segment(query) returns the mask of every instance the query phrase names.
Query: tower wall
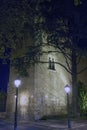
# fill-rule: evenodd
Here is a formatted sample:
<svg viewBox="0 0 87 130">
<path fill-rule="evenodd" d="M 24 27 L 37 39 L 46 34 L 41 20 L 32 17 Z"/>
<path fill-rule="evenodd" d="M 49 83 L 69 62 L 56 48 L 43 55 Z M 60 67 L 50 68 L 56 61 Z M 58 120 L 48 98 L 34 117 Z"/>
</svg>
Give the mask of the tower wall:
<svg viewBox="0 0 87 130">
<path fill-rule="evenodd" d="M 35 65 L 35 79 L 34 85 L 35 85 L 34 89 L 35 93 L 34 92 L 35 104 L 35 119 L 44 117 L 42 116 L 51 115 L 55 115 L 62 114 L 66 113 L 66 95 L 64 89 L 65 85 L 68 84 L 70 85 L 71 81 L 71 77 L 68 72 L 65 71 L 63 67 L 56 63 L 58 62 L 64 64 L 64 66 L 66 66 L 64 57 L 63 56 L 61 53 L 58 53 L 58 50 L 51 46 L 44 46 L 42 49 L 43 54 L 40 58 L 40 62 L 42 62 Z M 50 69 L 49 66 L 49 58 L 52 59 L 54 59 L 55 69 Z M 50 53 L 47 53 L 48 52 Z"/>
<path fill-rule="evenodd" d="M 66 72 L 63 67 L 56 63 L 59 62 L 65 65 L 66 66 L 64 58 L 62 54 L 57 52 L 55 54 L 54 51 L 58 51 L 58 50 L 51 46 L 45 46 L 43 47 L 42 48 L 42 52 L 44 52 L 40 57 L 39 62 L 32 65 L 30 69 L 28 70 L 29 74 L 29 77 L 21 78 L 22 83 L 19 88 L 18 99 L 18 116 L 19 120 L 22 119 L 26 120 L 30 119 L 34 119 L 36 120 L 42 118 L 43 116 L 50 115 L 55 115 L 62 114 L 66 113 L 66 94 L 64 90 L 64 86 L 67 84 L 71 85 L 70 84 L 71 82 L 71 78 L 69 74 L 69 73 Z M 12 67 L 10 73 L 10 78 L 8 91 L 7 106 L 7 115 L 14 118 L 15 98 L 15 92 L 14 79 L 15 81 L 17 74 L 13 71 Z M 50 65 L 49 59 L 50 57 L 50 60 L 55 60 L 51 62 L 54 64 L 54 68 L 49 68 L 49 63 Z M 44 53 L 48 51 L 50 53 Z"/>
<path fill-rule="evenodd" d="M 18 116 L 19 120 L 22 119 L 33 119 L 34 117 L 34 108 L 33 101 L 34 103 L 33 99 L 34 87 L 34 69 L 33 64 L 32 66 L 29 70 L 29 77 L 22 78 L 22 77 L 20 78 L 22 82 L 21 83 L 20 87 L 18 89 Z M 13 69 L 11 67 L 10 74 L 10 78 L 8 90 L 7 103 L 7 116 L 11 118 L 14 118 L 15 106 L 15 97 L 16 89 L 14 83 L 14 81 L 17 77 L 17 75 Z"/>
</svg>

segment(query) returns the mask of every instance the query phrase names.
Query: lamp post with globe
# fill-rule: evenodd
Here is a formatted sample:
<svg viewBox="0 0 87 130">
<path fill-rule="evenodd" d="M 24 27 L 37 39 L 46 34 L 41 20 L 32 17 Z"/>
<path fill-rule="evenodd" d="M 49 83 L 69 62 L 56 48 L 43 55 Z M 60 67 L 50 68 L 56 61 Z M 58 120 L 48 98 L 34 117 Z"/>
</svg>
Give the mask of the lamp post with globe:
<svg viewBox="0 0 87 130">
<path fill-rule="evenodd" d="M 15 109 L 14 122 L 14 130 L 17 130 L 17 122 L 18 110 L 17 111 L 18 107 L 17 109 L 18 101 L 18 89 L 21 84 L 21 80 L 20 79 L 16 79 L 14 82 L 14 84 L 16 88 L 15 101 Z"/>
<path fill-rule="evenodd" d="M 67 112 L 68 118 L 67 116 L 68 120 L 68 128 L 72 128 L 71 127 L 70 114 L 69 101 L 69 94 L 71 90 L 70 91 L 70 86 L 67 84 L 64 89 L 65 89 L 65 91 L 67 95 Z"/>
</svg>

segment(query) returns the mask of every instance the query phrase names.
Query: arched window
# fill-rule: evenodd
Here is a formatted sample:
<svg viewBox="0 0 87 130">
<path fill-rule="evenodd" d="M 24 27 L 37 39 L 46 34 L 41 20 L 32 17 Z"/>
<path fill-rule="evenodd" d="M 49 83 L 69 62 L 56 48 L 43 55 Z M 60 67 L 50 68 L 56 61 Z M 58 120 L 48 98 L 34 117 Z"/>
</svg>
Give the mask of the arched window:
<svg viewBox="0 0 87 130">
<path fill-rule="evenodd" d="M 49 56 L 49 69 L 54 70 L 55 70 L 55 65 L 54 58 L 50 58 Z"/>
</svg>

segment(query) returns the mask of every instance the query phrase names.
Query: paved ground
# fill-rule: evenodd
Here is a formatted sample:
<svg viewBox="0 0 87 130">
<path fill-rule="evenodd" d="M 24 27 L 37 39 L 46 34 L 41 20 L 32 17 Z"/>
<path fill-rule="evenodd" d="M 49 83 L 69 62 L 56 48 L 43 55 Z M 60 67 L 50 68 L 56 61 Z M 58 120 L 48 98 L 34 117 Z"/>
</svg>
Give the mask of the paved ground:
<svg viewBox="0 0 87 130">
<path fill-rule="evenodd" d="M 63 121 L 59 122 L 58 120 L 46 120 L 44 121 L 30 122 L 23 122 L 25 121 L 18 122 L 18 130 L 68 130 L 67 123 L 68 122 L 61 122 Z M 72 121 L 71 124 L 71 130 L 87 130 L 87 121 L 83 121 L 75 122 L 77 121 Z M 9 121 L 9 122 L 5 120 L 6 121 L 1 120 L 0 123 L 0 130 L 13 130 L 14 129 L 13 124 L 13 123 Z"/>
<path fill-rule="evenodd" d="M 36 125 L 42 125 L 46 126 L 50 128 L 52 128 L 52 130 L 68 130 L 68 127 L 67 122 L 61 122 L 53 120 L 54 121 L 47 121 L 37 122 Z M 71 130 L 87 130 L 87 121 L 83 121 L 75 122 L 77 121 L 72 121 L 71 124 Z"/>
<path fill-rule="evenodd" d="M 19 123 L 17 127 L 17 130 L 51 130 L 49 128 L 44 126 L 36 125 L 33 123 Z M 0 130 L 14 130 L 14 126 L 13 123 L 9 123 L 5 121 L 6 122 L 1 121 L 0 124 Z"/>
</svg>

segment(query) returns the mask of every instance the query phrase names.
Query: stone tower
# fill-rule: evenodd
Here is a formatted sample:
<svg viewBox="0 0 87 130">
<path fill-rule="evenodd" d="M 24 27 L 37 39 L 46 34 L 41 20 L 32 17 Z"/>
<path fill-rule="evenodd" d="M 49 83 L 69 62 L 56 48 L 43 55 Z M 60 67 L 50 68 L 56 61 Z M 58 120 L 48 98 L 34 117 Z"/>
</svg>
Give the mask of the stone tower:
<svg viewBox="0 0 87 130">
<path fill-rule="evenodd" d="M 58 49 L 52 46 L 47 44 L 47 36 L 44 32 L 42 33 L 40 32 L 41 39 L 36 36 L 35 45 L 38 44 L 40 44 L 42 41 L 44 44 L 44 46 L 40 46 L 43 53 L 41 54 L 39 58 L 39 62 L 37 63 L 32 64 L 28 71 L 29 73 L 29 77 L 23 78 L 21 78 L 22 83 L 20 87 L 19 86 L 18 107 L 18 115 L 19 119 L 25 120 L 38 119 L 42 118 L 43 116 L 52 115 L 57 115 L 66 113 L 66 94 L 64 90 L 64 86 L 67 84 L 71 85 L 71 77 L 69 74 L 61 65 L 57 64 L 58 62 L 64 64 L 62 65 L 66 66 L 66 62 L 64 56 L 63 57 L 62 53 L 58 53 Z M 11 118 L 14 118 L 15 100 L 15 91 L 14 80 L 15 80 L 17 76 L 12 67 L 10 71 L 10 76 L 8 92 L 7 101 L 7 116 Z M 79 1 L 78 0 L 74 0 L 76 7 L 79 3 Z M 35 23 L 42 21 L 42 19 L 39 19 L 38 16 Z M 64 42 L 64 38 L 59 37 L 59 41 L 62 42 Z M 62 24 L 61 22 L 61 29 L 65 28 L 65 32 L 67 29 Z M 68 11 L 66 12 L 70 14 L 71 17 L 71 13 L 70 11 L 71 6 L 69 4 L 69 13 Z M 68 7 L 66 6 L 65 6 L 66 8 Z M 49 53 L 44 53 L 47 52 Z"/>
<path fill-rule="evenodd" d="M 23 120 L 34 119 L 39 119 L 47 115 L 56 115 L 66 113 L 66 95 L 64 90 L 64 86 L 71 83 L 71 78 L 68 72 L 65 71 L 63 67 L 55 63 L 59 62 L 65 65 L 65 60 L 62 54 L 57 52 L 57 53 L 54 53 L 55 50 L 55 52 L 58 50 L 54 47 L 49 45 L 46 45 L 42 47 L 42 51 L 44 52 L 48 51 L 50 53 L 43 53 L 39 58 L 39 60 L 40 62 L 32 64 L 32 65 L 29 69 L 29 77 L 23 78 L 21 78 L 22 83 L 20 87 L 19 86 L 18 107 L 18 115 L 19 119 L 25 119 Z M 7 106 L 7 114 L 8 116 L 13 118 L 14 117 L 15 99 L 15 91 L 14 80 L 15 80 L 17 75 L 16 74 L 12 68 L 11 69 L 10 74 L 10 78 L 8 91 Z"/>
<path fill-rule="evenodd" d="M 57 64 L 57 62 L 59 62 L 66 66 L 66 64 L 64 56 L 62 53 L 57 53 L 59 52 L 57 48 L 53 46 L 50 45 L 52 44 L 47 44 L 47 34 L 42 29 L 42 33 L 40 30 L 40 38 L 39 40 L 37 36 L 35 41 L 36 41 L 35 45 L 38 44 L 43 43 L 41 47 L 40 45 L 41 54 L 39 57 L 39 62 L 32 64 L 28 71 L 29 72 L 29 76 L 25 78 L 21 78 L 22 83 L 20 87 L 19 86 L 18 99 L 18 118 L 23 120 L 40 119 L 44 116 L 51 115 L 55 115 L 62 114 L 66 113 L 66 94 L 64 90 L 64 86 L 67 84 L 71 85 L 71 77 L 69 74 L 61 65 Z M 12 118 L 14 117 L 15 101 L 15 91 L 14 80 L 15 80 L 17 76 L 12 67 L 10 71 L 10 76 L 8 92 L 7 103 L 7 116 L 10 116 L 8 117 Z"/>
</svg>

